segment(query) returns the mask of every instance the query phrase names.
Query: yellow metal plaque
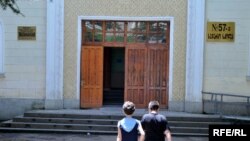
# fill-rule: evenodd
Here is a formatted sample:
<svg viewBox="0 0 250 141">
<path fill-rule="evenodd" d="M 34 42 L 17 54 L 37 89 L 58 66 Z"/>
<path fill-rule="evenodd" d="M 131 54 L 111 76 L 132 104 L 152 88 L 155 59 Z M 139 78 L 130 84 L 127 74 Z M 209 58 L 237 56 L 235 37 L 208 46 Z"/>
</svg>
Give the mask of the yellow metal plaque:
<svg viewBox="0 0 250 141">
<path fill-rule="evenodd" d="M 36 27 L 34 26 L 18 26 L 18 40 L 36 40 Z"/>
<path fill-rule="evenodd" d="M 235 36 L 235 22 L 208 22 L 207 25 L 207 41 L 210 42 L 234 42 Z"/>
</svg>

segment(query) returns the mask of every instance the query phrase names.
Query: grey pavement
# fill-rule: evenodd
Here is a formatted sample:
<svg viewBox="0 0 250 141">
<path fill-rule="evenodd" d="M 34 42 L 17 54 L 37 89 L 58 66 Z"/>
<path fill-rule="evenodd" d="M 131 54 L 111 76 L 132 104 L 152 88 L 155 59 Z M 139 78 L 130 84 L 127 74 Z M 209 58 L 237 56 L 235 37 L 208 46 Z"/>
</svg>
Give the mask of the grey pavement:
<svg viewBox="0 0 250 141">
<path fill-rule="evenodd" d="M 92 135 L 74 134 L 48 134 L 30 133 L 0 133 L 0 141 L 116 141 L 116 136 L 112 135 Z M 208 137 L 175 137 L 175 135 L 172 139 L 172 141 L 208 141 Z"/>
</svg>

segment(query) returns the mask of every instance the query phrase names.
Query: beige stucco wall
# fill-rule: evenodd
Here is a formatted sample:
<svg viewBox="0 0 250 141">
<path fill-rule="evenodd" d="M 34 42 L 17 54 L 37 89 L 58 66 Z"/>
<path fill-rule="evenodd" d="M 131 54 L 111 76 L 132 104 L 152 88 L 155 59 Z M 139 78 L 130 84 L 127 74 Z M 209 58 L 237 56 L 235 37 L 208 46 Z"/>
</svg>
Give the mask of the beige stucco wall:
<svg viewBox="0 0 250 141">
<path fill-rule="evenodd" d="M 187 4 L 187 0 L 80 0 L 65 0 L 65 31 L 64 35 L 65 39 L 64 70 L 64 99 L 77 99 L 77 83 L 76 85 L 77 77 L 77 24 L 78 16 L 130 16 L 134 17 L 141 16 L 146 17 L 155 16 L 153 17 L 162 16 L 169 16 L 174 17 L 174 51 L 173 82 L 169 82 L 173 84 L 173 97 L 172 97 L 174 101 L 180 101 L 184 100 L 185 90 L 185 66 L 186 38 Z"/>
<path fill-rule="evenodd" d="M 25 16 L 17 15 L 13 13 L 10 9 L 3 11 L 0 7 L 0 19 L 3 25 L 4 31 L 3 37 L 4 37 L 4 75 L 1 75 L 0 80 L 0 98 L 12 98 L 35 99 L 43 99 L 45 96 L 45 62 L 46 40 L 46 1 L 41 0 L 37 1 L 30 1 L 16 1 L 21 11 Z M 17 26 L 36 26 L 36 40 L 30 41 L 17 40 Z"/>
<path fill-rule="evenodd" d="M 224 43 L 210 42 L 206 42 L 205 47 L 204 77 L 204 86 L 203 90 L 205 91 L 221 93 L 233 94 L 242 95 L 246 95 L 250 96 L 250 80 L 247 79 L 247 75 L 249 70 L 249 63 L 250 35 L 250 15 L 247 13 L 250 13 L 249 4 L 250 6 L 250 0 L 210 0 L 206 2 L 206 10 L 207 12 L 206 17 L 206 21 L 231 22 L 235 22 L 235 41 L 232 43 Z"/>
</svg>

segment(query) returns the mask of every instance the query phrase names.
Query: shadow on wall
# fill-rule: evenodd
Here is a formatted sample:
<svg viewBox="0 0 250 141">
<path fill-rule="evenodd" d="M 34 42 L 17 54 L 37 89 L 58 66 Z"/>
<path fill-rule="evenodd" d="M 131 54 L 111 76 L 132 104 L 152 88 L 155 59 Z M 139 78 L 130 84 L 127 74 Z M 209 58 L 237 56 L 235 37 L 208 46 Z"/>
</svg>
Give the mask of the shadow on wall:
<svg viewBox="0 0 250 141">
<path fill-rule="evenodd" d="M 21 99 L 7 98 L 4 98 L 0 99 L 0 120 L 6 120 L 11 119 L 16 116 L 24 114 L 24 112 L 31 110 L 45 109 L 44 108 L 45 102 L 44 100 L 34 99 Z"/>
</svg>

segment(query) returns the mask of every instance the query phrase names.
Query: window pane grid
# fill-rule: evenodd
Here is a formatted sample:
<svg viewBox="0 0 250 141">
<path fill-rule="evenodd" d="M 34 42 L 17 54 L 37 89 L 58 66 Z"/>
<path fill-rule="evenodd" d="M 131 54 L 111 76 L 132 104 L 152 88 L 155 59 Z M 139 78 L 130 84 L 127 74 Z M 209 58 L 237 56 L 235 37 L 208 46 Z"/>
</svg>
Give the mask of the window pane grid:
<svg viewBox="0 0 250 141">
<path fill-rule="evenodd" d="M 92 43 L 112 42 L 115 43 L 115 42 L 120 43 L 145 43 L 156 44 L 160 43 L 161 44 L 166 43 L 166 36 L 170 34 L 166 33 L 169 32 L 167 28 L 169 27 L 169 22 L 157 21 L 139 21 L 135 22 L 127 21 L 128 22 L 122 21 L 83 21 L 83 42 Z"/>
</svg>

